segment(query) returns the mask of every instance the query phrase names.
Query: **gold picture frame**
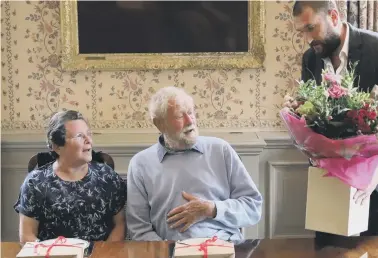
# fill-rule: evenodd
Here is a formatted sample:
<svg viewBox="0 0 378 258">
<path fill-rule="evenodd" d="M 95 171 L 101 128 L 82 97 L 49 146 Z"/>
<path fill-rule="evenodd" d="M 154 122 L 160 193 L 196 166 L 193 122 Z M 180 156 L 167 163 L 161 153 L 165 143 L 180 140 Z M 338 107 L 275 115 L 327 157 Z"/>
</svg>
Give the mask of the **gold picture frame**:
<svg viewBox="0 0 378 258">
<path fill-rule="evenodd" d="M 78 21 L 78 9 L 77 0 L 65 0 L 60 3 L 61 30 L 62 48 L 62 68 L 68 71 L 83 70 L 121 70 L 186 69 L 224 69 L 257 68 L 262 67 L 266 55 L 264 47 L 265 43 L 265 9 L 263 0 L 254 1 L 248 0 L 248 51 L 244 52 L 214 52 L 208 53 L 204 52 L 196 53 L 122 53 L 96 54 L 83 54 L 79 53 Z"/>
</svg>

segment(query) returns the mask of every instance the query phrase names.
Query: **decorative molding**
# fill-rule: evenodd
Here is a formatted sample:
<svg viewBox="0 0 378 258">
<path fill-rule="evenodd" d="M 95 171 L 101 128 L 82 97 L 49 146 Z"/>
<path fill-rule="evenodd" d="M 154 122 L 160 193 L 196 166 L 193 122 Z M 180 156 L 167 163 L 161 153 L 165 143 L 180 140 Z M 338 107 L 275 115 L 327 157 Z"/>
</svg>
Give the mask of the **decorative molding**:
<svg viewBox="0 0 378 258">
<path fill-rule="evenodd" d="M 280 138 L 276 137 L 278 138 L 272 138 L 264 139 L 267 144 L 266 148 L 269 149 L 286 149 L 291 148 L 289 149 L 295 148 L 295 147 L 292 140 L 289 137 L 285 138 Z"/>
<path fill-rule="evenodd" d="M 267 144 L 266 149 L 280 149 L 295 148 L 293 144 L 293 141 L 287 131 L 260 131 L 262 132 L 258 132 L 258 136 L 263 139 L 266 143 Z"/>
<path fill-rule="evenodd" d="M 6 172 L 17 173 L 22 173 L 26 175 L 28 173 L 27 170 L 27 164 L 25 164 L 25 166 L 9 164 L 4 164 L 4 162 L 3 161 L 1 167 L 2 173 Z"/>
<path fill-rule="evenodd" d="M 39 142 L 24 142 L 22 143 L 18 142 L 2 142 L 1 145 L 1 151 L 4 152 L 11 152 L 19 150 L 32 151 L 34 152 L 47 151 L 47 146 L 45 143 Z"/>
<path fill-rule="evenodd" d="M 269 130 L 273 129 L 279 132 L 285 129 L 282 124 L 282 121 L 278 120 L 247 119 L 241 119 L 237 117 L 232 117 L 230 120 L 225 117 L 222 119 L 198 119 L 197 122 L 199 127 L 205 129 L 219 129 L 226 128 L 230 130 L 233 128 L 245 129 L 254 128 L 265 130 Z M 129 130 L 138 129 L 153 129 L 155 128 L 152 122 L 148 121 L 132 120 L 95 120 L 87 119 L 92 129 L 101 130 L 106 130 L 111 129 L 120 130 L 125 129 Z M 42 120 L 34 121 L 11 121 L 3 118 L 1 126 L 2 130 L 11 133 L 15 130 L 19 130 L 23 131 L 32 130 L 38 131 L 44 129 L 46 125 L 46 121 Z M 96 109 L 92 107 L 92 116 L 98 113 Z M 91 89 L 91 93 L 95 94 L 95 90 Z"/>
<path fill-rule="evenodd" d="M 149 147 L 157 142 L 158 134 L 159 133 L 95 133 L 94 140 L 94 148 L 99 149 L 112 155 L 113 156 L 129 157 L 144 149 Z M 212 136 L 227 140 L 239 154 L 250 156 L 259 155 L 267 145 L 264 140 L 258 137 L 257 133 L 253 132 L 221 132 L 204 132 L 202 135 Z M 2 134 L 2 151 L 6 152 L 18 150 L 24 150 L 36 152 L 47 150 L 44 134 L 41 133 L 37 134 Z"/>
<path fill-rule="evenodd" d="M 126 180 L 127 178 L 127 171 L 116 171 L 120 176 L 122 179 Z"/>
<path fill-rule="evenodd" d="M 294 232 L 289 232 L 286 234 L 276 234 L 276 227 L 278 212 L 276 208 L 276 204 L 278 203 L 276 199 L 277 193 L 276 194 L 277 188 L 277 169 L 282 168 L 298 166 L 308 167 L 308 163 L 301 161 L 275 161 L 271 162 L 268 162 L 269 166 L 269 175 L 267 179 L 269 183 L 268 182 L 269 191 L 269 197 L 267 206 L 269 210 L 267 211 L 268 217 L 267 224 L 268 228 L 269 238 L 310 238 L 314 235 L 310 233 L 306 235 L 304 227 L 303 229 L 304 233 L 299 234 Z"/>
<path fill-rule="evenodd" d="M 239 154 L 247 155 L 259 155 L 265 149 L 291 149 L 295 148 L 287 132 L 283 131 L 276 132 L 272 131 L 266 132 L 263 131 L 259 132 L 247 131 L 207 130 L 203 130 L 200 135 L 212 136 L 221 138 L 229 142 Z M 125 157 L 130 156 L 156 143 L 158 133 L 150 130 L 142 133 L 135 132 L 121 133 L 117 131 L 103 132 L 101 131 L 95 132 L 94 141 L 94 147 L 113 155 Z M 2 151 L 6 151 L 21 150 L 25 149 L 37 152 L 46 150 L 45 134 L 42 132 L 27 132 L 18 134 L 8 133 L 2 133 Z"/>
</svg>

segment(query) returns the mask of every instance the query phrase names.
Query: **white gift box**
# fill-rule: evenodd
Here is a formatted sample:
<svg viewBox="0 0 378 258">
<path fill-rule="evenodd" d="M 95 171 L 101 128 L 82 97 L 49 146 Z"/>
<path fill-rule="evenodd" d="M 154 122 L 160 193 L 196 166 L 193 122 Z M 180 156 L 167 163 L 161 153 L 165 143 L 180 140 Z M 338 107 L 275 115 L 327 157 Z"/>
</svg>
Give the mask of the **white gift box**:
<svg viewBox="0 0 378 258">
<path fill-rule="evenodd" d="M 58 241 L 58 239 L 54 239 L 48 240 L 41 242 L 27 242 L 16 256 L 18 258 L 43 258 L 47 257 L 54 258 L 84 258 L 84 250 L 89 246 L 88 242 L 83 240 L 70 238 L 65 239 L 62 241 Z"/>
<path fill-rule="evenodd" d="M 326 170 L 313 167 L 309 167 L 308 174 L 307 200 L 306 207 L 306 212 L 305 229 L 345 236 L 350 236 L 360 234 L 368 229 L 369 210 L 370 200 L 368 200 L 362 205 L 354 203 L 353 197 L 357 189 L 349 186 L 337 178 L 333 177 L 325 177 L 326 173 Z"/>
<path fill-rule="evenodd" d="M 206 253 L 208 258 L 231 258 L 235 257 L 235 253 L 234 244 L 220 239 L 198 238 L 191 238 L 193 239 L 188 239 L 184 241 L 179 241 L 175 243 L 174 258 L 201 258 L 205 257 L 205 250 L 201 249 L 201 245 L 207 249 Z"/>
</svg>

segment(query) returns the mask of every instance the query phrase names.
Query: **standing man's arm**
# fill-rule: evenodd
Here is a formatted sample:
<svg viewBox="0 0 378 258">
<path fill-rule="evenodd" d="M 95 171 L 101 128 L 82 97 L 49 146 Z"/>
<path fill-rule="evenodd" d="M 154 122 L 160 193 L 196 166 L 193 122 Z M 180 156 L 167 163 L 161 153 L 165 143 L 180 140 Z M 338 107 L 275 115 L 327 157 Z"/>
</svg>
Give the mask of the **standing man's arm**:
<svg viewBox="0 0 378 258">
<path fill-rule="evenodd" d="M 308 74 L 307 68 L 308 70 L 306 62 L 307 60 L 306 61 L 306 57 L 304 54 L 302 57 L 301 72 L 301 80 L 306 81 L 308 80 L 308 76 L 307 72 Z"/>
<path fill-rule="evenodd" d="M 130 162 L 127 178 L 127 192 L 128 200 L 126 206 L 126 214 L 127 228 L 131 239 L 141 241 L 162 241 L 162 238 L 157 235 L 153 228 L 150 217 L 150 207 L 148 201 L 148 197 L 147 192 L 144 185 L 142 176 L 140 174 L 139 168 L 135 161 L 133 158 Z"/>
<path fill-rule="evenodd" d="M 316 80 L 315 74 L 316 60 L 317 59 L 313 58 L 314 53 L 311 48 L 303 54 L 302 60 L 301 75 L 301 80 L 303 80 L 305 82 L 309 80 Z"/>
</svg>

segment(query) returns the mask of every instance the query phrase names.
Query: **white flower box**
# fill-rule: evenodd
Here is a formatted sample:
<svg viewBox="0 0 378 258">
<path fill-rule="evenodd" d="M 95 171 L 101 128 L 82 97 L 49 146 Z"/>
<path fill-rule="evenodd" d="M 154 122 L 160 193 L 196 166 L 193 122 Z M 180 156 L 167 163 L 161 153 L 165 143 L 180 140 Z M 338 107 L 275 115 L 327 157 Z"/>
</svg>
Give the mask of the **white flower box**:
<svg viewBox="0 0 378 258">
<path fill-rule="evenodd" d="M 308 181 L 307 194 L 305 229 L 311 230 L 345 236 L 351 236 L 360 234 L 368 229 L 369 212 L 370 200 L 369 200 L 362 205 L 356 204 L 353 197 L 357 189 L 347 185 L 338 179 L 333 177 L 324 177 L 326 170 L 321 169 L 314 167 L 310 167 L 308 171 Z"/>
</svg>

